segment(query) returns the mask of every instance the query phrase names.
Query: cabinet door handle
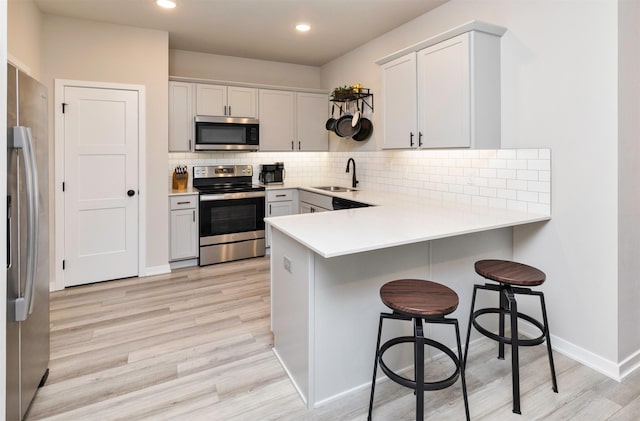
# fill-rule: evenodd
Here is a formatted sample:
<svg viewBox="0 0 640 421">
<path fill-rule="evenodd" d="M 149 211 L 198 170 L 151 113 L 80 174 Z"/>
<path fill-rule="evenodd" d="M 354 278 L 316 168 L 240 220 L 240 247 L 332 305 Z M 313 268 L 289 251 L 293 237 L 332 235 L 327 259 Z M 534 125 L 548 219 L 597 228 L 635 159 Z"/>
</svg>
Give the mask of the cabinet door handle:
<svg viewBox="0 0 640 421">
<path fill-rule="evenodd" d="M 230 105 L 228 106 L 229 114 L 227 115 L 231 116 L 232 115 L 231 106 Z"/>
<path fill-rule="evenodd" d="M 181 201 L 176 203 L 179 205 L 185 204 L 189 204 L 192 202 L 188 201 Z"/>
<path fill-rule="evenodd" d="M 423 136 L 422 132 L 419 132 L 419 139 L 418 146 L 421 147 L 423 143 L 422 142 L 422 136 Z"/>
<path fill-rule="evenodd" d="M 277 194 L 276 197 L 286 197 L 286 194 Z"/>
<path fill-rule="evenodd" d="M 291 150 L 294 150 L 294 142 L 292 139 L 291 144 Z"/>
<path fill-rule="evenodd" d="M 413 147 L 414 145 L 414 144 L 413 140 L 414 136 L 413 132 L 410 132 L 410 147 Z"/>
<path fill-rule="evenodd" d="M 269 215 L 271 215 L 272 211 L 272 206 L 273 205 L 269 204 Z"/>
<path fill-rule="evenodd" d="M 190 152 L 192 148 L 192 141 L 190 138 L 188 141 L 188 148 Z"/>
<path fill-rule="evenodd" d="M 298 145 L 298 150 L 301 150 L 301 143 L 299 140 Z"/>
<path fill-rule="evenodd" d="M 227 116 L 227 107 L 228 106 L 224 105 L 224 115 Z"/>
<path fill-rule="evenodd" d="M 195 210 L 193 210 L 192 213 L 192 219 L 194 223 L 195 221 Z"/>
</svg>

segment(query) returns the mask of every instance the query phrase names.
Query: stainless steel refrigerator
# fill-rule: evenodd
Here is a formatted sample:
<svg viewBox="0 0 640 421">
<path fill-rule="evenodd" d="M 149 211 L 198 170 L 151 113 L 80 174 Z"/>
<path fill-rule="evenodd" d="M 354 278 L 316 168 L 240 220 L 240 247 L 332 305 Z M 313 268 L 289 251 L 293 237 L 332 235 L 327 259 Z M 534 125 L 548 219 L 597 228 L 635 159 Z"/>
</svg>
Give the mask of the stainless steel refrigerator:
<svg viewBox="0 0 640 421">
<path fill-rule="evenodd" d="M 47 89 L 35 80 L 8 64 L 7 81 L 7 172 L 7 291 L 6 362 L 6 419 L 10 421 L 23 419 L 38 388 L 44 384 L 48 375 L 49 351 L 49 184 L 49 157 L 47 131 Z"/>
</svg>

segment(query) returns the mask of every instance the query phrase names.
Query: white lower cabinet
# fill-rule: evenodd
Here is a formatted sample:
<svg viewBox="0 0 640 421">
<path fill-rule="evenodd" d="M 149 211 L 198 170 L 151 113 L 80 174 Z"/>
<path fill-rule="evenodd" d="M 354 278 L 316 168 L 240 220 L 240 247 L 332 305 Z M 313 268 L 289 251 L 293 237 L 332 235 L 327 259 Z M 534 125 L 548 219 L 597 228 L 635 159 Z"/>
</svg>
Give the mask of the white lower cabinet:
<svg viewBox="0 0 640 421">
<path fill-rule="evenodd" d="M 332 200 L 331 196 L 324 195 L 311 192 L 305 190 L 301 190 L 299 194 L 299 213 L 303 214 L 306 213 L 313 213 L 320 212 L 329 211 L 333 210 Z"/>
<path fill-rule="evenodd" d="M 198 211 L 197 207 L 198 201 L 198 195 L 169 196 L 170 204 L 170 261 L 193 259 L 198 257 Z"/>
<path fill-rule="evenodd" d="M 265 215 L 268 217 L 284 216 L 298 213 L 297 210 L 297 189 L 282 189 L 278 190 L 273 190 L 267 191 L 266 210 Z M 266 246 L 270 247 L 270 227 L 267 227 L 266 232 Z"/>
</svg>

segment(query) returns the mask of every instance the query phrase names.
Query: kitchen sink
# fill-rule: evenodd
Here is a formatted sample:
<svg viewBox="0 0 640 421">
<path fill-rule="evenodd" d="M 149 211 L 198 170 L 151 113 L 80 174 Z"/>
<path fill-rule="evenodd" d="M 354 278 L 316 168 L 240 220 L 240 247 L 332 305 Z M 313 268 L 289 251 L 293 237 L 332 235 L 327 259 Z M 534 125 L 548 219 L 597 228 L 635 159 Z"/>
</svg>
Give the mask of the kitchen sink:
<svg viewBox="0 0 640 421">
<path fill-rule="evenodd" d="M 314 187 L 314 188 L 327 191 L 334 192 L 348 192 L 357 191 L 356 189 L 338 186 L 323 186 L 321 187 Z"/>
</svg>

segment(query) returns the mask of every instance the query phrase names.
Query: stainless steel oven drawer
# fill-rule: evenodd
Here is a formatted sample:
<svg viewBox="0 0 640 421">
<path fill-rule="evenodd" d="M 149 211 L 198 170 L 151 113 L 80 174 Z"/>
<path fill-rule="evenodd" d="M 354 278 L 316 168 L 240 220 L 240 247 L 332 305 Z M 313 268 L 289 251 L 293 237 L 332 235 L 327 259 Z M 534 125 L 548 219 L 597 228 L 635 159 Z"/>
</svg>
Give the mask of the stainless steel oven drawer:
<svg viewBox="0 0 640 421">
<path fill-rule="evenodd" d="M 201 266 L 249 258 L 263 256 L 265 255 L 265 238 L 258 238 L 260 239 L 206 246 L 200 246 L 200 266 Z"/>
</svg>

